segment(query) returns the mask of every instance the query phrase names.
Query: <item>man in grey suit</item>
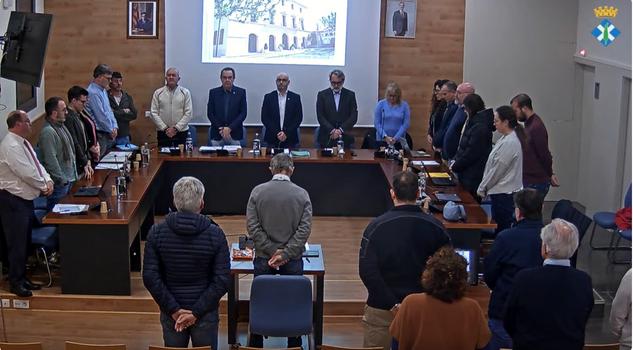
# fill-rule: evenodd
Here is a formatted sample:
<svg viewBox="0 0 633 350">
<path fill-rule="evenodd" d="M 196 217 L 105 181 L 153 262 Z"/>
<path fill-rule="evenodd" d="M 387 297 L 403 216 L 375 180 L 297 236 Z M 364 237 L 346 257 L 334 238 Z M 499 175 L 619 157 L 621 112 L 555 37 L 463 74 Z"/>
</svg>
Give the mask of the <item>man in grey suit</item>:
<svg viewBox="0 0 633 350">
<path fill-rule="evenodd" d="M 345 76 L 341 70 L 336 69 L 331 72 L 329 76 L 331 87 L 318 92 L 316 107 L 318 120 L 320 129 L 316 139 L 321 147 L 328 147 L 335 146 L 338 139 L 341 135 L 346 147 L 352 147 L 354 143 L 354 138 L 351 131 L 356 123 L 358 118 L 357 104 L 354 91 L 343 88 Z"/>
</svg>

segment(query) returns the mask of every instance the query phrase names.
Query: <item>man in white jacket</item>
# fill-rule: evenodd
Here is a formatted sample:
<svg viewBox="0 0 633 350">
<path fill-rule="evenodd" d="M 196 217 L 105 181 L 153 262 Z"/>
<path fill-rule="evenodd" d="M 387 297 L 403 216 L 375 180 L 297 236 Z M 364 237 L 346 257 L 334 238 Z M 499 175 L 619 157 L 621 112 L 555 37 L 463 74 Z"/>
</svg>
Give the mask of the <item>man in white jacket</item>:
<svg viewBox="0 0 633 350">
<path fill-rule="evenodd" d="M 179 72 L 176 68 L 172 67 L 166 70 L 165 77 L 166 85 L 156 90 L 153 95 L 151 105 L 151 118 L 155 125 L 157 130 L 157 139 L 159 147 L 164 147 L 177 146 L 185 143 L 189 130 L 188 124 L 192 117 L 192 103 L 190 91 L 184 87 L 177 85 L 180 79 Z"/>
</svg>

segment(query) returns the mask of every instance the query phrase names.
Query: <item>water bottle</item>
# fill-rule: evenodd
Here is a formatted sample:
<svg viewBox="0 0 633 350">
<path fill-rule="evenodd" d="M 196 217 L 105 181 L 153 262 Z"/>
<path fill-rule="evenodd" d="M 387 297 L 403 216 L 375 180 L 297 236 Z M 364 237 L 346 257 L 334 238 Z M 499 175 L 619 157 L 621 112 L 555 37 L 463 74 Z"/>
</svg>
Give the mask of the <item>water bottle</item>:
<svg viewBox="0 0 633 350">
<path fill-rule="evenodd" d="M 341 158 L 343 158 L 345 154 L 344 147 L 344 143 L 341 135 L 339 138 L 337 142 L 338 153 L 338 157 Z"/>
<path fill-rule="evenodd" d="M 141 163 L 143 167 L 145 167 L 149 166 L 150 152 L 149 147 L 147 142 L 142 146 L 141 151 Z"/>
<path fill-rule="evenodd" d="M 119 175 L 116 179 L 117 198 L 120 199 L 126 196 L 127 192 L 127 188 L 125 172 L 122 168 Z"/>
<path fill-rule="evenodd" d="M 423 169 L 419 174 L 418 187 L 419 185 L 420 194 L 424 193 L 426 188 L 426 184 L 427 178 L 426 171 Z"/>
<path fill-rule="evenodd" d="M 259 157 L 261 153 L 261 143 L 259 137 L 259 133 L 256 133 L 253 142 L 253 154 L 255 157 Z"/>
<path fill-rule="evenodd" d="M 190 156 L 192 155 L 193 151 L 193 143 L 192 139 L 191 134 L 189 131 L 186 139 L 185 146 L 186 154 Z"/>
</svg>

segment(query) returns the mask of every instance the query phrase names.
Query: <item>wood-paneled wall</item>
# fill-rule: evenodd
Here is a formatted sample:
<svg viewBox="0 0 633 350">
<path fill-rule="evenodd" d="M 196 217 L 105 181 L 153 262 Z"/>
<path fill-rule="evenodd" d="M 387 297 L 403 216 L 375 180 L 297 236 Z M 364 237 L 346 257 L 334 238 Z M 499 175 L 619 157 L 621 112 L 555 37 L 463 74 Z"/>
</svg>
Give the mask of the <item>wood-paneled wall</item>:
<svg viewBox="0 0 633 350">
<path fill-rule="evenodd" d="M 164 52 L 165 48 L 164 35 L 164 7 L 161 0 L 159 6 L 159 39 L 126 39 L 127 13 L 127 0 L 95 1 L 45 0 L 43 9 L 54 16 L 48 47 L 45 70 L 46 97 L 55 96 L 66 98 L 68 89 L 73 85 L 87 86 L 92 79 L 92 73 L 95 66 L 100 63 L 107 63 L 116 71 L 123 73 L 123 88 L 132 95 L 139 113 L 137 120 L 132 123 L 132 139 L 140 143 L 150 133 L 155 137 L 153 125 L 150 120 L 144 117 L 144 111 L 149 109 L 153 91 L 164 84 Z"/>
<path fill-rule="evenodd" d="M 139 113 L 139 119 L 132 124 L 132 137 L 137 142 L 145 140 L 148 135 L 154 135 L 152 123 L 144 117 L 143 111 L 148 110 L 152 92 L 163 84 L 164 70 L 164 1 L 160 1 L 159 39 L 126 39 L 126 0 L 94 1 L 45 0 L 45 12 L 55 15 L 47 57 L 45 75 L 47 97 L 58 95 L 64 97 L 68 88 L 74 84 L 85 86 L 90 82 L 94 66 L 99 63 L 107 63 L 124 74 L 124 89 L 128 90 L 135 99 Z M 465 6 L 464 0 L 417 0 L 416 39 L 385 38 L 381 33 L 380 47 L 379 91 L 381 96 L 388 82 L 395 81 L 401 86 L 404 98 L 410 104 L 412 111 L 412 121 L 410 131 L 416 147 L 424 147 L 428 123 L 429 103 L 433 82 L 438 78 L 452 79 L 460 83 L 463 73 L 463 53 Z M 381 0 L 383 8 L 381 18 L 381 32 L 384 33 L 385 12 L 387 0 Z"/>
</svg>

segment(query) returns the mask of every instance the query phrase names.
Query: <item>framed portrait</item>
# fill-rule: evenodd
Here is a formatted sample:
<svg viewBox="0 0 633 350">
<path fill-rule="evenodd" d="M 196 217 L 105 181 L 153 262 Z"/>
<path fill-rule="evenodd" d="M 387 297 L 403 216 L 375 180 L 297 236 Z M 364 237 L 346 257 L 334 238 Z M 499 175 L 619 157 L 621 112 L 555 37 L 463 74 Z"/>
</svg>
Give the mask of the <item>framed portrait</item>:
<svg viewBox="0 0 633 350">
<path fill-rule="evenodd" d="M 154 39 L 158 38 L 158 0 L 149 0 L 141 1 L 127 0 L 127 37 L 135 39 Z"/>
<path fill-rule="evenodd" d="M 415 38 L 417 2 L 416 0 L 388 0 L 387 3 L 385 18 L 385 37 L 396 38 L 406 38 L 410 39 Z"/>
</svg>

